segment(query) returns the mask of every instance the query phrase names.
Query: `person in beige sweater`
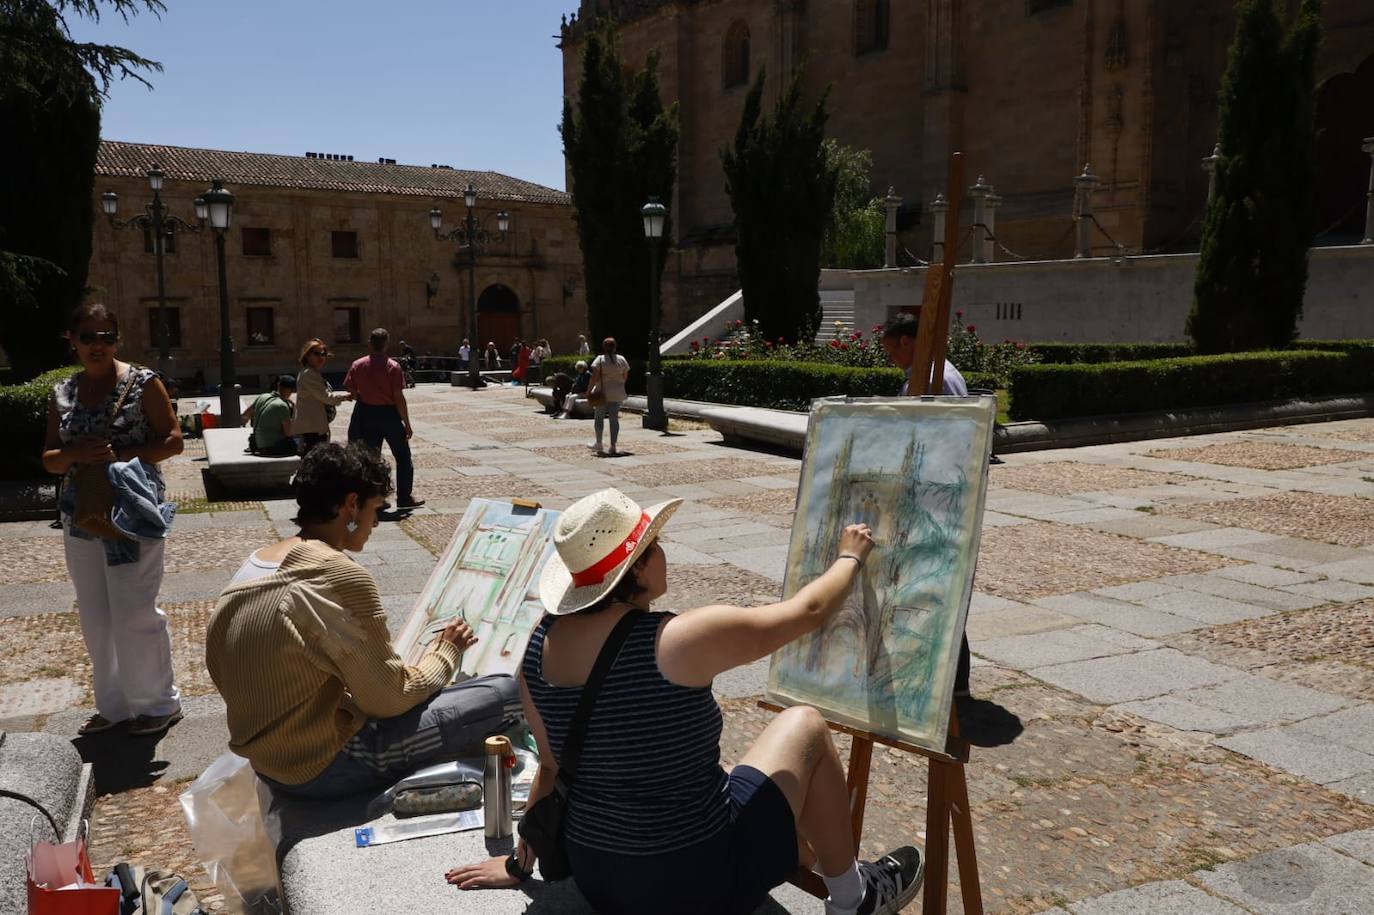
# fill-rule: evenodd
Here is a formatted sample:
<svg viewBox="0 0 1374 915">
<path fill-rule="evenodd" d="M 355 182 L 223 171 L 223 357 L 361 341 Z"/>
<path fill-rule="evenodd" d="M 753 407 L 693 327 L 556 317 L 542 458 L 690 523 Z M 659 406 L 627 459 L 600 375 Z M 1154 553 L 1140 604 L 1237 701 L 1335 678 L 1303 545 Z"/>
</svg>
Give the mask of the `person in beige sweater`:
<svg viewBox="0 0 1374 915">
<path fill-rule="evenodd" d="M 299 361 L 302 368 L 297 376 L 296 415 L 292 424 L 292 434 L 298 438 L 299 453 L 304 456 L 318 444 L 330 439 L 331 410 L 340 404 L 352 399 L 352 393 L 347 391 L 334 392 L 321 373 L 330 353 L 324 341 L 314 337 L 303 345 Z"/>
<path fill-rule="evenodd" d="M 323 443 L 304 457 L 297 478 L 300 534 L 251 555 L 223 593 L 208 626 L 206 665 L 226 704 L 231 751 L 245 757 L 271 787 L 304 798 L 328 798 L 383 788 L 418 768 L 481 750 L 482 739 L 521 722 L 519 690 L 510 675 L 479 677 L 449 687 L 463 651 L 477 640 L 460 616 L 441 630 L 417 665 L 407 666 L 392 648 L 378 589 L 372 576 L 343 552 L 363 550 L 391 484 L 386 460 L 362 446 Z"/>
</svg>

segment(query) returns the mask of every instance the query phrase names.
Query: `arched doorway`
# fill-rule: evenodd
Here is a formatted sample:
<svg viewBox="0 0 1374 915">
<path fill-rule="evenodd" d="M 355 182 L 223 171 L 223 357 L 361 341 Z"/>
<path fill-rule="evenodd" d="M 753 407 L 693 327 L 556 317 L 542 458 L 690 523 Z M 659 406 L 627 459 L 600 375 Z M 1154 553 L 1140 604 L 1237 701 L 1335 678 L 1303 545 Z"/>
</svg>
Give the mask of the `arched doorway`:
<svg viewBox="0 0 1374 915">
<path fill-rule="evenodd" d="M 477 304 L 478 332 L 482 347 L 489 341 L 494 341 L 498 349 L 503 355 L 510 349 L 520 332 L 520 307 L 518 298 L 511 288 L 503 284 L 494 284 L 487 287 L 480 293 Z"/>
<path fill-rule="evenodd" d="M 1337 74 L 1320 87 L 1317 103 L 1317 142 L 1319 205 L 1316 233 L 1328 233 L 1321 241 L 1327 243 L 1357 243 L 1364 232 L 1365 196 L 1368 187 L 1370 156 L 1362 151 L 1362 140 L 1374 135 L 1374 56 L 1370 56 L 1353 72 Z"/>
</svg>

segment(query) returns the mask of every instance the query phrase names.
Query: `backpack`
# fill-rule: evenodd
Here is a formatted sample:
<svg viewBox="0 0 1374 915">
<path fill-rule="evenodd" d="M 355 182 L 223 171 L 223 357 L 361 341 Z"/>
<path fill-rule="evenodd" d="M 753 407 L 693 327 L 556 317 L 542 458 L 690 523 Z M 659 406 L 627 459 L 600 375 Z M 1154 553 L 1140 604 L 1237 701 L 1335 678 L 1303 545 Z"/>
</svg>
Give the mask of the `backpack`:
<svg viewBox="0 0 1374 915">
<path fill-rule="evenodd" d="M 105 880 L 107 886 L 118 888 L 121 892 L 119 915 L 207 915 L 198 898 L 181 876 L 170 871 L 145 869 L 124 863 L 115 866 Z"/>
</svg>

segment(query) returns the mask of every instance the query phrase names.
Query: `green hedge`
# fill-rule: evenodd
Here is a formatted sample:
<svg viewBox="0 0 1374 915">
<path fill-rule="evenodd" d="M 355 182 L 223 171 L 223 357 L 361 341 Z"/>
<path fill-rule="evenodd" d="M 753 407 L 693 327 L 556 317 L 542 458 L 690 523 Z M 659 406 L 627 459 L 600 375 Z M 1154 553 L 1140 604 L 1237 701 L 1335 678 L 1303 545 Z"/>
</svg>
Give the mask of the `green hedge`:
<svg viewBox="0 0 1374 915">
<path fill-rule="evenodd" d="M 1365 392 L 1374 388 L 1374 349 L 1349 353 L 1300 350 L 1256 352 L 1101 364 L 1054 365 L 1045 364 L 1016 367 L 1011 374 L 1011 419 L 1047 421 L 1069 417 L 1107 415 L 1275 400 L 1291 397 Z"/>
<path fill-rule="evenodd" d="M 40 462 L 46 430 L 47 403 L 54 385 L 78 371 L 77 365 L 50 371 L 21 384 L 0 386 L 0 425 L 11 438 L 11 445 L 0 451 L 0 479 L 10 480 L 39 478 L 47 475 Z"/>
<path fill-rule="evenodd" d="M 1194 354 L 1194 347 L 1188 343 L 1075 343 L 1042 342 L 1027 344 L 1028 348 L 1040 355 L 1042 364 L 1095 364 L 1113 362 L 1148 360 L 1189 356 Z"/>
<path fill-rule="evenodd" d="M 710 402 L 793 410 L 806 410 L 813 398 L 845 394 L 860 396 L 895 394 L 903 382 L 903 372 L 894 368 L 864 368 L 812 363 L 759 360 L 672 360 L 664 363 L 664 392 L 667 397 Z"/>
</svg>

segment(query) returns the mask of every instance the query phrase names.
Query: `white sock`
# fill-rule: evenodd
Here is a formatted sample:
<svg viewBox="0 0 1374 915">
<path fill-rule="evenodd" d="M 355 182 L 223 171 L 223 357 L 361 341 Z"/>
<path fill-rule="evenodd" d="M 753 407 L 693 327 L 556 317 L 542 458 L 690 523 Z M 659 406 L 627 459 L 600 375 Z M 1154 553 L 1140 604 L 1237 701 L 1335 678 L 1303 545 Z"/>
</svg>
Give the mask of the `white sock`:
<svg viewBox="0 0 1374 915">
<path fill-rule="evenodd" d="M 827 912 L 836 914 L 855 911 L 863 899 L 863 886 L 856 858 L 851 864 L 849 868 L 835 877 L 821 875 L 829 893 Z"/>
</svg>

